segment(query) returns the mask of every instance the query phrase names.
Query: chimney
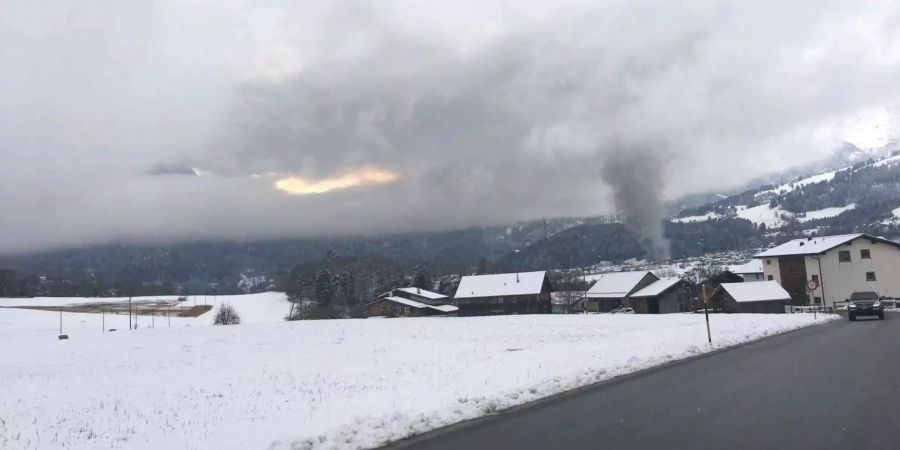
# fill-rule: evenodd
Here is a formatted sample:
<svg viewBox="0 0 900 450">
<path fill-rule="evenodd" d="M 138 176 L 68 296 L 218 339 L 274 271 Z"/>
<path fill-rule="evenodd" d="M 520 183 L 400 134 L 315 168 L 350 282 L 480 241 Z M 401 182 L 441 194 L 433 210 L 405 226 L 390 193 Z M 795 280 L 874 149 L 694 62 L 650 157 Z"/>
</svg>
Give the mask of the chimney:
<svg viewBox="0 0 900 450">
<path fill-rule="evenodd" d="M 417 294 L 421 294 L 421 288 L 417 287 Z"/>
</svg>

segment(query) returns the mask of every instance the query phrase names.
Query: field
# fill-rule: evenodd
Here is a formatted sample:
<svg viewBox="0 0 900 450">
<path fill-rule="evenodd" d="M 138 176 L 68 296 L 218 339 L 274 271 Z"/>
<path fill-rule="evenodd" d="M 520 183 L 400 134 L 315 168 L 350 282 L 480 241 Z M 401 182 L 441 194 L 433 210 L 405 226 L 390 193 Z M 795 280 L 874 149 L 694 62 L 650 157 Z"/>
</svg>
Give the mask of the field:
<svg viewBox="0 0 900 450">
<path fill-rule="evenodd" d="M 302 449 L 369 448 L 393 440 L 634 371 L 797 328 L 833 320 L 834 316 L 788 315 L 712 315 L 713 346 L 708 346 L 702 315 L 580 315 L 346 320 L 287 323 L 280 319 L 287 311 L 282 293 L 225 299 L 252 320 L 242 326 L 210 327 L 209 313 L 195 318 L 173 318 L 171 327 L 142 328 L 103 333 L 93 314 L 67 313 L 88 318 L 71 321 L 70 340 L 56 341 L 58 312 L 0 308 L 0 390 L 0 449 L 83 449 L 106 448 L 153 449 Z M 47 320 L 28 316 L 47 315 Z"/>
</svg>

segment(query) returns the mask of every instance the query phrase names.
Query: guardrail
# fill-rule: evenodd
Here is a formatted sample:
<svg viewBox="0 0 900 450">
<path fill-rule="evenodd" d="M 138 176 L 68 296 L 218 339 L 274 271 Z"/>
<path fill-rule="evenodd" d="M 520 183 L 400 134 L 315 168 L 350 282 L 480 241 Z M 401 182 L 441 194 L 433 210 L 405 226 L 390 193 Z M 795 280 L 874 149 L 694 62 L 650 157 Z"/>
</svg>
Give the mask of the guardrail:
<svg viewBox="0 0 900 450">
<path fill-rule="evenodd" d="M 802 306 L 786 305 L 786 313 L 835 313 L 836 310 L 846 309 L 846 307 L 827 306 L 819 305 Z"/>
</svg>

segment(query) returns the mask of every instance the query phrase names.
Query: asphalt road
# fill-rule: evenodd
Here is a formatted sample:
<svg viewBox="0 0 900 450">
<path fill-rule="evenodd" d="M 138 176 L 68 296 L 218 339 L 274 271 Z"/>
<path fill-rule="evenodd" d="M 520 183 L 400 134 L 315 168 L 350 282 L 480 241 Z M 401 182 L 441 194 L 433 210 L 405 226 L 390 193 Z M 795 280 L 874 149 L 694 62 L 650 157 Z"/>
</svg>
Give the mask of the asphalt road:
<svg viewBox="0 0 900 450">
<path fill-rule="evenodd" d="M 486 418 L 457 425 L 394 444 L 388 449 L 460 450 L 465 449 L 777 449 L 900 449 L 900 314 L 888 313 L 885 321 L 864 318 L 852 323 L 846 320 L 777 336 L 722 352 L 613 381 Z"/>
</svg>

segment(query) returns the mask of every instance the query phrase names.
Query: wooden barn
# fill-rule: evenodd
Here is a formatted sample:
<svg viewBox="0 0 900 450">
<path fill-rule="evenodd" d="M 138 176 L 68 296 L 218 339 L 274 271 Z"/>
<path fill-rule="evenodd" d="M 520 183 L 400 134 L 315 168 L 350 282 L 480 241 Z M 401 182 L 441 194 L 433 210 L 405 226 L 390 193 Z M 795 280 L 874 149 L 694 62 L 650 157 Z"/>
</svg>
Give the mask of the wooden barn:
<svg viewBox="0 0 900 450">
<path fill-rule="evenodd" d="M 441 315 L 456 315 L 458 308 L 446 302 L 450 297 L 418 288 L 412 287 L 395 289 L 381 295 L 374 301 L 367 305 L 369 317 L 415 317 Z"/>
<path fill-rule="evenodd" d="M 709 297 L 709 310 L 720 311 L 724 310 L 724 304 L 718 301 L 720 299 L 713 299 L 712 295 L 722 283 L 739 283 L 744 282 L 743 277 L 727 270 L 725 270 L 708 278 L 700 283 L 700 289 L 705 287 L 706 293 Z M 700 309 L 704 308 L 701 297 L 695 306 L 695 309 Z"/>
<path fill-rule="evenodd" d="M 648 271 L 638 271 L 636 272 L 613 272 L 590 276 L 596 281 L 586 293 L 587 309 L 591 312 L 609 312 L 619 306 L 626 305 L 626 299 L 636 292 L 654 283 L 660 279 Z"/>
<path fill-rule="evenodd" d="M 466 276 L 461 279 L 454 298 L 459 308 L 459 316 L 471 316 L 517 314 L 551 314 L 551 297 L 552 287 L 545 271 L 530 272 Z"/>
<path fill-rule="evenodd" d="M 716 303 L 722 304 L 725 312 L 732 313 L 785 313 L 785 306 L 791 302 L 791 295 L 777 283 L 773 281 L 756 281 L 758 282 L 722 283 L 711 296 Z"/>
<path fill-rule="evenodd" d="M 638 314 L 654 314 L 677 313 L 692 311 L 697 289 L 694 284 L 686 280 L 678 278 L 662 278 L 633 293 L 629 297 L 629 304 Z"/>
</svg>

